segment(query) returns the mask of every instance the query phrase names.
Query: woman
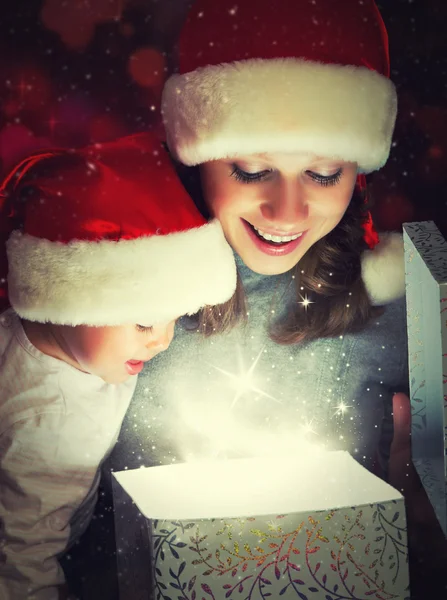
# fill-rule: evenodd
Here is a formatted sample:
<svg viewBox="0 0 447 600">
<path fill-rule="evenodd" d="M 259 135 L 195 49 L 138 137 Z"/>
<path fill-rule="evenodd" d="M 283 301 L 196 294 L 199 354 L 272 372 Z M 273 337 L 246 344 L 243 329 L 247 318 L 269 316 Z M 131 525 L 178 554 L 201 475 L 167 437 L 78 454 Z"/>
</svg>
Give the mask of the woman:
<svg viewBox="0 0 447 600">
<path fill-rule="evenodd" d="M 117 470 L 206 456 L 240 456 L 307 451 L 300 441 L 348 449 L 363 465 L 386 476 L 392 429 L 393 394 L 408 388 L 402 244 L 400 235 L 380 235 L 379 244 L 369 223 L 364 175 L 379 168 L 387 161 L 396 113 L 396 94 L 389 78 L 388 44 L 384 26 L 373 0 L 271 0 L 218 0 L 195 0 L 179 38 L 179 72 L 167 81 L 162 104 L 168 144 L 173 156 L 186 166 L 180 168 L 199 207 L 220 219 L 226 236 L 235 251 L 239 270 L 239 291 L 231 303 L 178 322 L 175 342 L 140 375 L 136 391 L 109 466 Z M 398 393 L 394 405 L 399 436 L 395 436 L 392 471 L 403 476 L 408 462 L 408 399 Z M 125 540 L 118 540 L 119 550 L 125 553 Z"/>
<path fill-rule="evenodd" d="M 362 464 L 385 475 L 392 432 L 392 394 L 408 389 L 402 236 L 381 234 L 379 244 L 369 221 L 365 193 L 365 174 L 380 168 L 387 161 L 396 113 L 396 94 L 389 76 L 388 48 L 385 28 L 373 0 L 260 1 L 195 0 L 179 38 L 179 73 L 168 79 L 162 102 L 168 145 L 174 158 L 185 165 L 180 169 L 199 208 L 219 219 L 236 255 L 239 273 L 238 292 L 231 303 L 177 323 L 175 343 L 143 371 L 109 466 L 115 470 L 168 463 L 193 457 L 269 455 L 286 451 L 308 453 L 307 443 L 348 449 Z"/>
<path fill-rule="evenodd" d="M 365 174 L 380 168 L 387 161 L 396 114 L 396 94 L 389 76 L 388 48 L 385 28 L 374 2 L 320 0 L 316 3 L 292 0 L 253 3 L 197 0 L 189 13 L 179 39 L 179 73 L 169 78 L 164 91 L 163 110 L 169 148 L 175 158 L 191 168 L 185 174 L 191 184 L 200 170 L 201 192 L 190 186 L 198 205 L 219 219 L 239 262 L 239 291 L 231 303 L 180 323 L 176 344 L 142 373 L 114 463 L 114 469 L 182 460 L 190 456 L 240 456 L 293 448 L 302 439 L 334 448 L 346 448 L 370 470 L 381 456 L 383 468 L 389 451 L 392 398 L 394 392 L 407 389 L 407 370 L 402 243 L 399 234 L 382 235 L 378 244 L 365 201 Z M 209 335 L 196 335 L 192 329 Z"/>
</svg>

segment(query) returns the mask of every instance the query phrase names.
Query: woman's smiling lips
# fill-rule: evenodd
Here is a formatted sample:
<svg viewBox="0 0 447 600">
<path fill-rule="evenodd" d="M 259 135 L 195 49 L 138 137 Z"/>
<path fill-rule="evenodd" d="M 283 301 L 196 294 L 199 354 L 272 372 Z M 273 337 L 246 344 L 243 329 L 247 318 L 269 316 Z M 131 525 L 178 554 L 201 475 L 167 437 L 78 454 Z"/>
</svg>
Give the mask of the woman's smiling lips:
<svg viewBox="0 0 447 600">
<path fill-rule="evenodd" d="M 291 253 L 299 246 L 307 231 L 286 234 L 277 232 L 265 231 L 266 230 L 256 228 L 243 218 L 241 218 L 242 223 L 248 235 L 258 249 L 265 254 L 272 256 L 283 256 Z M 287 238 L 283 241 L 279 240 L 277 242 L 274 238 Z M 269 239 L 263 239 L 262 235 L 271 238 Z"/>
</svg>

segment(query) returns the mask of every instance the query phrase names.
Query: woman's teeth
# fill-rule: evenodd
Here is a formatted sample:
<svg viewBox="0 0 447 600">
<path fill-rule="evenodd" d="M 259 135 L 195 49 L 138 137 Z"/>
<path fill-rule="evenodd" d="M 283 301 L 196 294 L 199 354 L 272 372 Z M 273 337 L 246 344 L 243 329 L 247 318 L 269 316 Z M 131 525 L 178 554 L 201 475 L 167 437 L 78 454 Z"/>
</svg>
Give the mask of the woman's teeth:
<svg viewBox="0 0 447 600">
<path fill-rule="evenodd" d="M 278 243 L 283 243 L 291 241 L 296 239 L 302 236 L 302 232 L 295 235 L 287 236 L 281 236 L 273 235 L 266 233 L 259 229 L 254 226 L 253 227 L 259 236 L 268 241 L 270 241 Z"/>
</svg>

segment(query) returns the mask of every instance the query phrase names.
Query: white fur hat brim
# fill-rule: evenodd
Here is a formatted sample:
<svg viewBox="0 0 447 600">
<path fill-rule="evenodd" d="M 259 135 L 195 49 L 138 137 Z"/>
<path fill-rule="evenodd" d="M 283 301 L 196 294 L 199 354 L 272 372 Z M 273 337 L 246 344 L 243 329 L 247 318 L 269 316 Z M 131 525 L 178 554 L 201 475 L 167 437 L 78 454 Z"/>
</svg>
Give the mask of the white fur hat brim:
<svg viewBox="0 0 447 600">
<path fill-rule="evenodd" d="M 8 266 L 8 293 L 11 306 L 23 318 L 33 321 L 70 325 L 114 326 L 130 323 L 148 325 L 168 322 L 185 314 L 193 314 L 206 305 L 220 304 L 230 299 L 236 289 L 236 268 L 233 253 L 225 239 L 219 222 L 215 220 L 200 227 L 177 233 L 120 241 L 102 240 L 97 242 L 75 241 L 68 243 L 55 242 L 14 231 L 7 242 Z"/>
<path fill-rule="evenodd" d="M 380 243 L 372 250 L 368 250 L 363 253 L 361 262 L 362 270 L 362 278 L 371 301 L 375 305 L 384 305 L 392 302 L 404 296 L 405 292 L 405 275 L 404 252 L 403 238 L 402 234 L 396 233 L 380 233 Z"/>
<path fill-rule="evenodd" d="M 185 74 L 170 76 L 163 91 L 162 110 L 170 151 L 183 163 L 191 166 L 214 160 L 256 153 L 281 152 L 301 152 L 358 163 L 359 171 L 367 173 L 378 169 L 385 164 L 389 154 L 397 109 L 397 99 L 394 84 L 386 77 L 365 67 L 326 64 L 293 58 L 253 59 L 204 67 Z"/>
</svg>

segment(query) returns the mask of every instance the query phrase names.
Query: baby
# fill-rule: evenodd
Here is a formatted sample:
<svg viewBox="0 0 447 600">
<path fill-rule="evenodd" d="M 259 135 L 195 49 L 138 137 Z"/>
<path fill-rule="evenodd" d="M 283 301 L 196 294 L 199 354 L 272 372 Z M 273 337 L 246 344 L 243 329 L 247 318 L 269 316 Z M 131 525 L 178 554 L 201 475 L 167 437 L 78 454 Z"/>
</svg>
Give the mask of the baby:
<svg viewBox="0 0 447 600">
<path fill-rule="evenodd" d="M 0 250 L 6 258 L 7 276 L 3 280 L 4 296 L 11 306 L 0 315 L 0 599 L 5 600 L 51 600 L 59 598 L 65 580 L 58 559 L 84 531 L 90 521 L 96 500 L 100 468 L 115 443 L 136 384 L 136 376 L 150 359 L 170 346 L 176 317 L 194 313 L 204 306 L 223 303 L 232 296 L 237 282 L 233 254 L 226 242 L 218 221 L 205 222 L 182 186 L 162 145 L 150 135 L 142 134 L 77 151 L 57 151 L 38 154 L 22 162 L 5 180 L 0 191 L 0 232 L 7 241 Z"/>
</svg>

